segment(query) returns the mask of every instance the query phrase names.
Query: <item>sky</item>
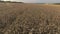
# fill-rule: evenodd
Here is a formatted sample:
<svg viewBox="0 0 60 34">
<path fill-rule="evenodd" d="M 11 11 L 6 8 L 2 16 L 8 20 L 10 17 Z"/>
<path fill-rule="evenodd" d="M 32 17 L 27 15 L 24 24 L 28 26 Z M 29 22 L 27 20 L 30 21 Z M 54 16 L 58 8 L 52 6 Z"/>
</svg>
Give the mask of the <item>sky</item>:
<svg viewBox="0 0 60 34">
<path fill-rule="evenodd" d="M 15 1 L 19 2 L 30 3 L 60 3 L 60 0 L 3 0 L 6 1 Z"/>
<path fill-rule="evenodd" d="M 24 0 L 24 2 L 29 3 L 60 3 L 60 0 Z"/>
</svg>

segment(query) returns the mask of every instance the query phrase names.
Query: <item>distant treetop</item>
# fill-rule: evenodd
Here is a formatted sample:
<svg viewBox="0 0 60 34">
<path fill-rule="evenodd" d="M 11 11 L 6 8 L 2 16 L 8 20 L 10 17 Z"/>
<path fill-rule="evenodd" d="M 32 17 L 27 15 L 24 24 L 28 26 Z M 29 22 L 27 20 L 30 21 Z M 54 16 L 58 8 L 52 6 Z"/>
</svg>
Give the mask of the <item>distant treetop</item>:
<svg viewBox="0 0 60 34">
<path fill-rule="evenodd" d="M 0 1 L 1 2 L 5 2 L 16 3 L 24 3 L 22 2 L 11 1 Z"/>
</svg>

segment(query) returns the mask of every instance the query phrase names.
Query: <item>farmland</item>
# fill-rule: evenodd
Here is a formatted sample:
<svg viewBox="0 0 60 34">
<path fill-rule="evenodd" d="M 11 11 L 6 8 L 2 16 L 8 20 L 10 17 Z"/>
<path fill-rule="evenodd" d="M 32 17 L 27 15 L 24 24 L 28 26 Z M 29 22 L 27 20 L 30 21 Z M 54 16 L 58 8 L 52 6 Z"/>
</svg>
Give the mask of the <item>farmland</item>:
<svg viewBox="0 0 60 34">
<path fill-rule="evenodd" d="M 60 6 L 58 5 L 51 5 L 37 4 L 31 4 L 25 3 L 27 4 L 23 3 L 0 3 L 0 34 L 60 34 Z"/>
</svg>

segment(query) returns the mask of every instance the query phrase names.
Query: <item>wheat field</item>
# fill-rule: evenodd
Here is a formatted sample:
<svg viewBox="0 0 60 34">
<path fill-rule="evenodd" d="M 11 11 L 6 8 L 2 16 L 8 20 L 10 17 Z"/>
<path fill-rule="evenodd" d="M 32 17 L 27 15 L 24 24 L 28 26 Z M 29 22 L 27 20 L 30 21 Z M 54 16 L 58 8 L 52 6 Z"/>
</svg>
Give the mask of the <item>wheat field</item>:
<svg viewBox="0 0 60 34">
<path fill-rule="evenodd" d="M 49 5 L 39 4 L 35 4 L 21 3 L 0 3 L 0 34 L 60 34 L 60 6 L 58 5 Z"/>
</svg>

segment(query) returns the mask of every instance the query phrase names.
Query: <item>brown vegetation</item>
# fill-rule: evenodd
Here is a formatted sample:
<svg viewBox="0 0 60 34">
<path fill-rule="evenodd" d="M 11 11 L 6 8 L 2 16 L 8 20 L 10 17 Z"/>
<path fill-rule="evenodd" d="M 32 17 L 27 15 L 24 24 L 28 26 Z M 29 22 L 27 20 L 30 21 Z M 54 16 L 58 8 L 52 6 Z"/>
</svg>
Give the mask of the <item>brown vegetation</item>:
<svg viewBox="0 0 60 34">
<path fill-rule="evenodd" d="M 55 7 L 54 5 L 54 7 L 49 5 L 45 5 L 35 4 L 27 4 L 13 3 L 0 3 L 0 34 L 60 34 L 60 11 L 59 13 L 60 9 L 59 7 Z"/>
</svg>

